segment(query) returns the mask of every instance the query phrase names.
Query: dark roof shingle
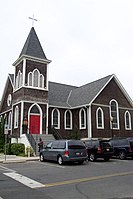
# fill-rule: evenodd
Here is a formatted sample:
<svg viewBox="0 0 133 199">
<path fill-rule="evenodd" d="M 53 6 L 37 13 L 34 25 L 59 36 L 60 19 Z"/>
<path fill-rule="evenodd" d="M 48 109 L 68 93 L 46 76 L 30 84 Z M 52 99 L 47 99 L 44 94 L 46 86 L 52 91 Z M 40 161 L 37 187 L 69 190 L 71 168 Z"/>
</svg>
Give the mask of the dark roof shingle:
<svg viewBox="0 0 133 199">
<path fill-rule="evenodd" d="M 44 53 L 43 49 L 36 33 L 34 27 L 32 27 L 26 41 L 22 50 L 19 57 L 21 57 L 23 55 L 27 55 L 33 57 L 44 59 L 47 59 Z"/>
<path fill-rule="evenodd" d="M 49 82 L 49 105 L 53 106 L 68 107 L 76 107 L 84 105 L 88 105 L 99 93 L 104 87 L 108 82 L 113 75 L 109 75 L 109 76 L 103 78 L 80 87 L 73 86 L 69 86 L 64 84 L 60 84 L 52 82 Z"/>
</svg>

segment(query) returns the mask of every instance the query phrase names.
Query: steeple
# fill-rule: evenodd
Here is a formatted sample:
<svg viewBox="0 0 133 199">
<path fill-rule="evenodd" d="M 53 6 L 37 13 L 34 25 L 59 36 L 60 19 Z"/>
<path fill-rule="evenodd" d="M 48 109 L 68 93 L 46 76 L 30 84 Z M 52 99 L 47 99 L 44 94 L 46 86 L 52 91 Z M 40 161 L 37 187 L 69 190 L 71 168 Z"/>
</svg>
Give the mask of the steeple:
<svg viewBox="0 0 133 199">
<path fill-rule="evenodd" d="M 19 58 L 24 55 L 27 56 L 38 58 L 47 60 L 46 56 L 45 55 L 42 47 L 39 40 L 34 28 L 35 27 L 32 27 L 26 41 L 22 50 L 20 54 Z"/>
</svg>

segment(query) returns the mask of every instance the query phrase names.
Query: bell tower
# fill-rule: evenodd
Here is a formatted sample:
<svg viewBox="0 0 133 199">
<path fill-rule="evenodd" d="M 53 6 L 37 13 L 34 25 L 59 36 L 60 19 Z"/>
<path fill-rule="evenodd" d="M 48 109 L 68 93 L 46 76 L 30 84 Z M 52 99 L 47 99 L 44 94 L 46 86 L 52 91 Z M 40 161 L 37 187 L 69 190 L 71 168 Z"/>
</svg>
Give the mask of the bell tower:
<svg viewBox="0 0 133 199">
<path fill-rule="evenodd" d="M 13 66 L 15 67 L 14 84 L 14 90 L 13 107 L 14 111 L 17 104 L 19 112 L 19 123 L 18 128 L 14 129 L 13 133 L 15 134 L 20 132 L 20 135 L 24 133 L 39 134 L 43 134 L 47 133 L 48 123 L 48 76 L 47 78 L 48 65 L 51 61 L 47 59 L 40 42 L 36 33 L 34 27 L 32 27 L 24 45 L 20 54 L 19 58 L 14 62 Z M 23 132 L 23 129 L 24 121 L 27 117 L 27 131 Z"/>
</svg>

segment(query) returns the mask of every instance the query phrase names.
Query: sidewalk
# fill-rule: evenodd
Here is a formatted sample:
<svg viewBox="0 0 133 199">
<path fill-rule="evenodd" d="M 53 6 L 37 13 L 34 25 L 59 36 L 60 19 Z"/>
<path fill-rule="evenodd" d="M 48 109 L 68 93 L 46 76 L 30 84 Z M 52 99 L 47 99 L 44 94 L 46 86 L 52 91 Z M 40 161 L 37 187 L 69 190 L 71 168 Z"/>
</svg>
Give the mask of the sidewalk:
<svg viewBox="0 0 133 199">
<path fill-rule="evenodd" d="M 12 163 L 22 163 L 28 161 L 39 161 L 39 157 L 24 157 L 13 155 L 6 155 L 6 158 L 4 154 L 0 154 L 0 163 L 5 163 L 3 164 Z"/>
</svg>

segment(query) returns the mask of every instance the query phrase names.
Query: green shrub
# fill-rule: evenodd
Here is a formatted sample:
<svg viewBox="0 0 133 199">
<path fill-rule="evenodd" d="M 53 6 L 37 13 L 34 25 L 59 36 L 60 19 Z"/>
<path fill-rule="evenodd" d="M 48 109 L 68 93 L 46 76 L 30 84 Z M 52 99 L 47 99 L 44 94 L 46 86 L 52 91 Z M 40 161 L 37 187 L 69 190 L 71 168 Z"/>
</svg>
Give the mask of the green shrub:
<svg viewBox="0 0 133 199">
<path fill-rule="evenodd" d="M 15 155 L 25 154 L 25 145 L 21 143 L 12 143 L 11 146 L 11 152 L 14 156 Z"/>
<path fill-rule="evenodd" d="M 69 136 L 69 139 L 76 139 L 76 140 L 80 139 L 80 134 L 78 130 L 74 130 L 74 132 L 73 130 Z"/>
<path fill-rule="evenodd" d="M 0 153 L 4 153 L 4 149 L 2 148 L 0 148 Z"/>
<path fill-rule="evenodd" d="M 12 155 L 11 149 L 11 145 L 12 144 L 8 143 L 5 145 L 4 144 L 3 151 L 5 154 L 5 148 L 6 146 L 6 154 L 8 155 Z"/>
</svg>

